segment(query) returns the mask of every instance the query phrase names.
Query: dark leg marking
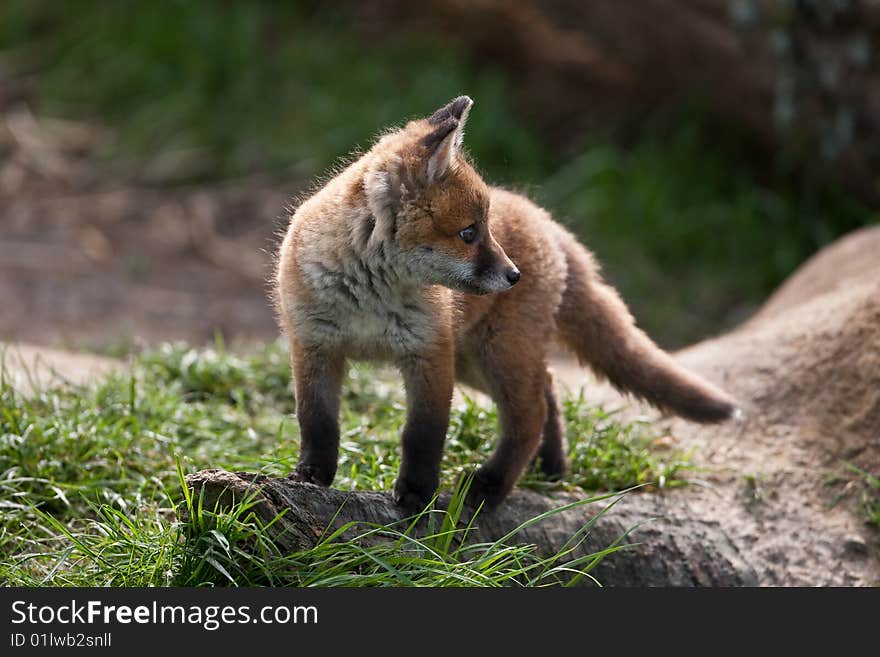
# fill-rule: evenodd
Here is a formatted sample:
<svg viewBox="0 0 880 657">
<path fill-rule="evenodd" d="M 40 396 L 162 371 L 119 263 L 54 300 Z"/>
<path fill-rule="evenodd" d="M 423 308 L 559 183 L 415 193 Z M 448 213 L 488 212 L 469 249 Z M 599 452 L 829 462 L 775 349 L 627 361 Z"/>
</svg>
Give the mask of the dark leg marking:
<svg viewBox="0 0 880 657">
<path fill-rule="evenodd" d="M 341 381 L 345 363 L 341 357 L 304 350 L 298 350 L 294 346 L 293 363 L 296 398 L 296 410 L 300 431 L 301 446 L 299 462 L 290 479 L 328 486 L 332 484 L 337 468 L 339 437 L 338 415 Z"/>
</svg>

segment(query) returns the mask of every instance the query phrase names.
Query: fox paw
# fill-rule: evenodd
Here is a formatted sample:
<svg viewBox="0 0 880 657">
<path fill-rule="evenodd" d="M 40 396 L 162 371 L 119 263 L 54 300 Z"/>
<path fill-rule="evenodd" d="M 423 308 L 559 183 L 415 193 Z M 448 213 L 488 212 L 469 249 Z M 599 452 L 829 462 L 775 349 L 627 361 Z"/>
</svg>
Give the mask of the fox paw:
<svg viewBox="0 0 880 657">
<path fill-rule="evenodd" d="M 563 478 L 567 471 L 568 467 L 567 460 L 564 455 L 550 455 L 546 456 L 542 455 L 539 460 L 539 466 L 541 471 L 548 481 L 557 481 Z"/>
<path fill-rule="evenodd" d="M 394 489 L 392 495 L 394 503 L 408 512 L 418 513 L 422 511 L 427 507 L 433 496 L 436 487 L 420 485 L 403 478 L 398 478 L 395 483 Z"/>
<path fill-rule="evenodd" d="M 503 479 L 482 467 L 478 467 L 474 473 L 467 495 L 467 503 L 475 508 L 482 504 L 485 509 L 491 510 L 500 505 L 509 493 L 511 487 L 504 484 Z"/>
<path fill-rule="evenodd" d="M 288 479 L 297 482 L 309 483 L 326 487 L 332 483 L 335 473 L 324 467 L 310 464 L 304 464 L 300 463 L 293 472 L 288 475 Z"/>
</svg>

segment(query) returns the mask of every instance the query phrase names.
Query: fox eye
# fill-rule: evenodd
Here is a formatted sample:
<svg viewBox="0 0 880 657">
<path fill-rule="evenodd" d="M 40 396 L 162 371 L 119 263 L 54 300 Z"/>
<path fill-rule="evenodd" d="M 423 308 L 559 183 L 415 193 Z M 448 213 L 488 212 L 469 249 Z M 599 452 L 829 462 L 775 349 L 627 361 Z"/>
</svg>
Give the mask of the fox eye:
<svg viewBox="0 0 880 657">
<path fill-rule="evenodd" d="M 472 243 L 476 237 L 476 228 L 472 225 L 465 228 L 459 232 L 459 235 L 463 241 L 467 244 Z"/>
</svg>

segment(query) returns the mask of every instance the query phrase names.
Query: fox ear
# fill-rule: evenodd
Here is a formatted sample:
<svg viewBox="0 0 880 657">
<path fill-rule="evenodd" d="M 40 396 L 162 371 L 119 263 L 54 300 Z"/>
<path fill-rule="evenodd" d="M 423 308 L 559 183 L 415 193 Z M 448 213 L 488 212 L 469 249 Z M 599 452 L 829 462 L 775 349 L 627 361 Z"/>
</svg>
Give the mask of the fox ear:
<svg viewBox="0 0 880 657">
<path fill-rule="evenodd" d="M 425 175 L 428 184 L 441 177 L 453 163 L 457 152 L 461 147 L 463 141 L 464 127 L 473 102 L 468 96 L 460 96 L 435 112 L 427 121 L 434 129 L 421 140 L 429 153 Z"/>
<path fill-rule="evenodd" d="M 467 96 L 459 96 L 443 107 L 439 108 L 428 120 L 431 125 L 438 126 L 448 119 L 453 118 L 459 122 L 461 129 L 464 127 L 470 110 L 473 104 L 473 100 Z"/>
<path fill-rule="evenodd" d="M 449 117 L 444 121 L 433 131 L 423 138 L 421 142 L 426 149 L 428 154 L 425 172 L 426 183 L 430 184 L 442 176 L 452 165 L 458 147 L 456 134 L 459 124 L 456 118 Z"/>
</svg>

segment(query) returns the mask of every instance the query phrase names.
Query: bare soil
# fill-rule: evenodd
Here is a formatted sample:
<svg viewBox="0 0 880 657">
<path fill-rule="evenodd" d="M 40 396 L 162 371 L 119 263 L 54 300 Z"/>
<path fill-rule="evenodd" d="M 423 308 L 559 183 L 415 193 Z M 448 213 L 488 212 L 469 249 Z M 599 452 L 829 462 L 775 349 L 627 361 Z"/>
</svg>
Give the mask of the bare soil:
<svg viewBox="0 0 880 657">
<path fill-rule="evenodd" d="M 278 333 L 265 290 L 275 235 L 284 221 L 284 205 L 296 189 L 284 190 L 264 179 L 241 180 L 208 186 L 117 182 L 112 172 L 100 169 L 88 152 L 98 138 L 92 126 L 54 121 L 39 122 L 21 107 L 0 114 L 0 305 L 0 339 L 105 350 L 129 343 L 184 339 L 197 344 L 212 340 L 217 332 L 239 340 L 273 339 Z"/>
</svg>

